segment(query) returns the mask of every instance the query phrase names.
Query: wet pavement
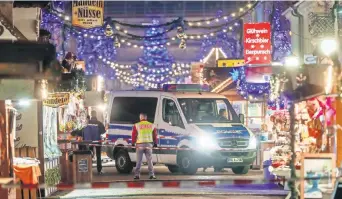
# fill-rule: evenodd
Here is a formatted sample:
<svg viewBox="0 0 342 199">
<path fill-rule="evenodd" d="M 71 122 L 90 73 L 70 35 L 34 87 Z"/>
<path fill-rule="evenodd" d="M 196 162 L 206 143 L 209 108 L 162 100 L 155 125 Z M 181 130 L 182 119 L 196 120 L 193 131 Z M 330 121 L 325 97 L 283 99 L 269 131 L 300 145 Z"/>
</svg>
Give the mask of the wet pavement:
<svg viewBox="0 0 342 199">
<path fill-rule="evenodd" d="M 263 179 L 263 174 L 262 170 L 250 170 L 247 175 L 238 175 L 234 174 L 230 169 L 227 169 L 223 172 L 214 172 L 212 168 L 208 168 L 205 173 L 200 168 L 196 174 L 197 175 L 184 175 L 180 173 L 173 174 L 168 171 L 167 167 L 161 165 L 157 165 L 159 166 L 155 166 L 155 173 L 159 181 L 160 180 L 240 180 L 258 180 Z M 129 175 L 125 174 L 118 174 L 113 163 L 109 164 L 104 164 L 103 170 L 104 174 L 100 176 L 96 174 L 94 169 L 93 182 L 105 182 L 122 181 L 133 180 L 133 173 Z M 148 179 L 148 171 L 146 166 L 143 166 L 141 172 L 141 179 Z"/>
<path fill-rule="evenodd" d="M 281 187 L 274 183 L 250 184 L 250 181 L 263 179 L 263 174 L 261 170 L 252 170 L 246 175 L 234 175 L 230 169 L 226 169 L 225 172 L 220 172 L 216 173 L 210 168 L 204 173 L 201 168 L 196 175 L 171 174 L 165 166 L 159 166 L 155 166 L 155 172 L 158 179 L 157 181 L 146 180 L 148 176 L 147 166 L 142 168 L 142 181 L 151 182 L 155 182 L 169 180 L 181 181 L 185 180 L 189 181 L 208 180 L 228 180 L 234 182 L 227 184 L 219 184 L 213 187 L 203 187 L 169 188 L 164 188 L 152 185 L 144 188 L 119 188 L 89 189 L 81 189 L 70 191 L 59 192 L 56 196 L 59 198 L 77 199 L 84 198 L 137 198 L 154 198 L 150 196 L 156 196 L 161 199 L 182 198 L 192 199 L 195 198 L 227 198 L 238 199 L 254 199 L 265 198 L 276 199 L 285 198 L 287 191 L 284 191 Z M 97 175 L 95 167 L 94 169 L 93 182 L 104 182 L 131 181 L 133 178 L 133 174 L 118 174 L 113 163 L 104 164 L 104 175 Z"/>
</svg>

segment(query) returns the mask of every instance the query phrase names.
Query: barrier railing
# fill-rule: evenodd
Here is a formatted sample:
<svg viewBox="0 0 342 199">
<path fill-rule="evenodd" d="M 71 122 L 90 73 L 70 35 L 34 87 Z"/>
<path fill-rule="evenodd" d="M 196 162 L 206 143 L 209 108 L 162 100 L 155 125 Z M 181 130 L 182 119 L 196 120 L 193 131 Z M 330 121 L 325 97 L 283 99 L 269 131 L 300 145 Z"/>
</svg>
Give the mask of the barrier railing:
<svg viewBox="0 0 342 199">
<path fill-rule="evenodd" d="M 81 141 L 72 141 L 71 144 L 76 145 L 98 146 L 114 146 L 118 147 L 134 149 L 139 148 L 147 149 L 166 150 L 187 150 L 185 151 L 193 150 L 197 150 L 199 149 L 191 148 L 172 147 L 140 147 L 129 145 L 122 146 L 120 145 L 116 145 L 115 142 L 117 140 L 113 140 L 109 141 L 97 141 L 91 142 Z M 248 152 L 255 151 L 255 149 L 251 149 L 235 148 L 214 148 L 211 150 L 218 151 L 229 151 Z"/>
<path fill-rule="evenodd" d="M 5 189 L 13 188 L 18 189 L 33 189 L 52 188 L 54 187 L 60 190 L 89 189 L 90 188 L 94 189 L 113 188 L 144 188 L 148 187 L 169 188 L 186 188 L 209 187 L 213 187 L 223 185 L 242 185 L 261 184 L 276 183 L 284 181 L 277 179 L 272 180 L 256 179 L 245 179 L 223 180 L 194 180 L 188 179 L 190 180 L 150 180 L 128 181 L 104 182 L 83 183 L 75 184 L 63 184 L 65 183 L 55 185 L 39 184 L 18 184 L 14 183 L 6 184 L 0 184 L 0 188 Z M 332 178 L 313 177 L 311 178 L 304 178 L 290 179 L 286 179 L 286 181 L 294 180 L 294 181 L 322 179 L 328 179 L 332 180 Z M 340 177 L 336 178 L 336 183 L 338 183 Z"/>
</svg>

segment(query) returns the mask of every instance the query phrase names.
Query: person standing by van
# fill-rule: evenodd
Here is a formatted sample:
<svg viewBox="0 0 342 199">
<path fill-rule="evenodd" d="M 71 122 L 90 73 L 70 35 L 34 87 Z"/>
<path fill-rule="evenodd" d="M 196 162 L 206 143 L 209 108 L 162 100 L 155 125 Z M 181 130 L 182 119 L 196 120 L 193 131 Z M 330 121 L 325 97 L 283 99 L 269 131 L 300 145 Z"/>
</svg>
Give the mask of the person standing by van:
<svg viewBox="0 0 342 199">
<path fill-rule="evenodd" d="M 143 155 L 144 153 L 146 158 L 148 165 L 149 175 L 149 179 L 156 179 L 155 174 L 154 176 L 154 171 L 152 159 L 152 147 L 157 147 L 157 132 L 155 128 L 154 129 L 153 124 L 147 121 L 147 115 L 144 113 L 140 113 L 139 118 L 140 116 L 140 122 L 136 123 L 133 127 L 132 134 L 132 146 L 136 146 L 136 159 L 137 159 L 134 179 L 136 180 L 140 179 L 140 173 Z"/>
<path fill-rule="evenodd" d="M 105 133 L 106 131 L 104 125 L 99 121 L 97 119 L 96 115 L 97 115 L 96 111 L 92 111 L 91 114 L 91 118 L 87 117 L 88 124 L 81 130 L 70 133 L 74 136 L 77 135 L 77 136 L 81 136 L 83 141 L 87 141 L 98 142 L 98 145 L 96 146 L 95 147 L 97 163 L 97 170 L 99 175 L 102 174 L 102 170 L 101 149 L 101 135 Z M 88 148 L 87 147 L 80 145 L 80 150 L 85 150 Z M 94 151 L 94 146 L 89 146 L 89 151 Z"/>
<path fill-rule="evenodd" d="M 102 147 L 101 146 L 101 139 L 102 141 L 101 135 L 105 133 L 106 131 L 104 126 L 101 122 L 97 120 L 97 113 L 96 111 L 92 111 L 91 113 L 91 117 L 88 123 L 88 127 L 91 127 L 88 129 L 91 129 L 90 132 L 92 134 L 91 139 L 91 141 L 98 141 L 99 146 L 95 146 L 96 155 L 97 163 L 97 168 L 98 174 L 102 174 L 102 168 L 101 151 Z M 92 151 L 94 151 L 94 146 L 90 146 L 89 149 Z"/>
</svg>

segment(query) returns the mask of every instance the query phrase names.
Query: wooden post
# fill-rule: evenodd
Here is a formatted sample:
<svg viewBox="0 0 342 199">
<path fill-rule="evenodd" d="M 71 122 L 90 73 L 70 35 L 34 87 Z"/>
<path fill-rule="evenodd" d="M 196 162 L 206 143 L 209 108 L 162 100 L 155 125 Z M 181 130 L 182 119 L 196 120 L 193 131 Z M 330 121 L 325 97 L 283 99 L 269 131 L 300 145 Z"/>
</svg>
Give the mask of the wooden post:
<svg viewBox="0 0 342 199">
<path fill-rule="evenodd" d="M 91 183 L 92 181 L 92 161 L 91 152 L 89 151 L 74 151 L 73 160 L 73 182 L 74 184 L 81 183 Z"/>
<path fill-rule="evenodd" d="M 6 119 L 6 112 L 5 101 L 1 100 L 3 101 L 0 101 L 0 177 L 4 178 L 5 177 L 9 177 L 9 164 L 7 156 L 7 144 Z M 6 189 L 0 189 L 0 194 L 4 199 L 8 199 L 8 190 Z"/>
<path fill-rule="evenodd" d="M 42 110 L 43 106 L 42 105 L 42 101 L 38 101 L 37 103 L 37 107 L 38 127 L 38 159 L 40 162 L 40 167 L 42 178 L 39 179 L 39 183 L 44 183 L 44 146 L 43 129 L 43 114 Z"/>
<path fill-rule="evenodd" d="M 342 132 L 342 130 L 338 128 L 336 131 L 337 131 L 335 135 L 336 139 L 336 148 L 335 146 L 336 152 L 336 163 L 337 167 L 340 167 L 342 162 L 342 136 L 340 136 Z M 342 111 L 339 110 L 342 110 L 342 104 L 341 100 L 337 99 L 335 100 L 336 108 L 336 125 L 338 125 L 342 126 Z M 333 150 L 332 152 L 334 152 Z"/>
<path fill-rule="evenodd" d="M 6 108 L 6 105 L 4 100 L 0 100 L 0 177 L 5 178 L 10 178 L 14 176 L 11 176 L 11 161 L 13 161 L 13 152 L 14 154 L 13 145 L 13 137 L 10 133 L 10 121 L 8 111 Z M 15 189 L 0 189 L 0 195 L 2 199 L 15 198 L 16 194 Z"/>
</svg>

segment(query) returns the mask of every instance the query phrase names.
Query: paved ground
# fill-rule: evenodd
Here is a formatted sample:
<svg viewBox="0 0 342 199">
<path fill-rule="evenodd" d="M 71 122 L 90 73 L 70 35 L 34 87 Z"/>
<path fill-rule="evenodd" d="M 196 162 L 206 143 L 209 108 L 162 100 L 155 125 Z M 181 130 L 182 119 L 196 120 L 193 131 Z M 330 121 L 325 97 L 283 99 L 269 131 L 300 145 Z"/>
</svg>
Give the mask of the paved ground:
<svg viewBox="0 0 342 199">
<path fill-rule="evenodd" d="M 263 198 L 268 199 L 276 199 L 285 198 L 287 191 L 282 190 L 282 188 L 274 184 L 251 184 L 247 185 L 243 184 L 232 185 L 224 184 L 213 187 L 175 188 L 159 188 L 155 187 L 145 188 L 125 188 L 87 189 L 64 192 L 59 192 L 57 198 L 79 199 L 84 198 L 128 198 L 135 198 L 167 199 L 180 198 L 193 199 L 197 198 L 202 199 L 212 198 L 217 199 L 225 198 L 238 199 L 259 199 Z M 263 178 L 262 171 L 251 170 L 247 175 L 234 175 L 230 169 L 228 169 L 224 172 L 215 173 L 210 167 L 205 173 L 200 168 L 196 175 L 171 174 L 165 166 L 159 165 L 155 167 L 155 172 L 158 180 L 229 180 L 259 180 Z M 97 175 L 96 168 L 93 168 L 93 182 L 104 182 L 127 181 L 131 181 L 133 178 L 133 174 L 127 175 L 117 173 L 113 162 L 103 163 L 104 169 L 103 167 L 104 175 Z M 146 166 L 142 168 L 142 180 L 147 179 L 148 175 L 147 167 Z"/>
<path fill-rule="evenodd" d="M 217 195 L 213 195 L 211 196 L 153 196 L 155 197 L 150 196 L 142 197 L 143 196 L 131 197 L 120 197 L 120 199 L 228 199 L 226 198 L 233 199 L 284 199 L 284 197 L 282 196 L 237 196 Z M 111 199 L 116 199 L 114 198 L 113 198 Z"/>
<path fill-rule="evenodd" d="M 155 171 L 156 175 L 159 180 L 192 180 L 190 179 L 197 180 L 232 180 L 236 179 L 253 180 L 263 179 L 263 174 L 261 170 L 252 170 L 246 175 L 234 175 L 230 169 L 226 169 L 225 172 L 221 172 L 215 173 L 212 168 L 208 168 L 205 173 L 200 168 L 196 174 L 197 175 L 184 175 L 180 173 L 178 174 L 172 174 L 168 171 L 167 167 L 160 165 L 155 166 Z M 133 180 L 133 173 L 129 175 L 125 174 L 119 174 L 116 170 L 113 161 L 109 167 L 108 163 L 103 169 L 104 174 L 100 176 L 96 174 L 96 169 L 94 169 L 94 173 L 93 180 L 95 182 L 109 182 L 121 180 Z M 146 166 L 143 166 L 141 173 L 141 179 L 148 179 L 148 171 Z"/>
</svg>

